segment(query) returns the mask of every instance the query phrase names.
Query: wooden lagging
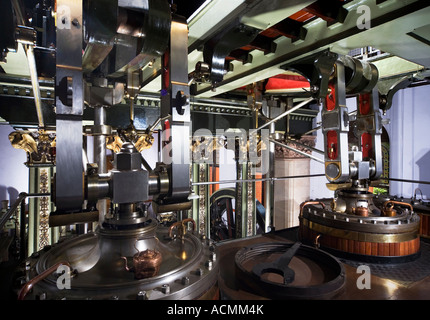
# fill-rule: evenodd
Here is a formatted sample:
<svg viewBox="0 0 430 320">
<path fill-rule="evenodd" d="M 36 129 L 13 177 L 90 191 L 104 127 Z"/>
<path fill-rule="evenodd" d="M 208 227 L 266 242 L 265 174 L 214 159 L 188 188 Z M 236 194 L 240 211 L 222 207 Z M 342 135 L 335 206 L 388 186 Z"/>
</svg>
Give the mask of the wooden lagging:
<svg viewBox="0 0 430 320">
<path fill-rule="evenodd" d="M 299 230 L 301 239 L 314 242 L 317 236 L 321 234 L 319 241 L 321 247 L 329 248 L 353 254 L 356 254 L 372 256 L 405 256 L 417 253 L 420 248 L 420 241 L 418 236 L 414 239 L 407 241 L 395 243 L 386 243 L 366 242 L 341 238 L 320 233 L 310 229 L 306 226 L 301 225 Z"/>
<path fill-rule="evenodd" d="M 420 217 L 420 227 L 419 232 L 420 236 L 427 238 L 430 238 L 430 215 L 423 213 L 418 213 Z"/>
</svg>

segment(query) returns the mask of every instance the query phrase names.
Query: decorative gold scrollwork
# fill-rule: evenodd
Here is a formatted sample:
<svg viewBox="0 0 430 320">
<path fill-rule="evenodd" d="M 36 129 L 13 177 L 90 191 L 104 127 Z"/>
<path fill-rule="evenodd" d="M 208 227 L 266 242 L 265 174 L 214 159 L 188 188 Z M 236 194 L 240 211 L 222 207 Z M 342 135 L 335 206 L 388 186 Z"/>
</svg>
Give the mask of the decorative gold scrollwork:
<svg viewBox="0 0 430 320">
<path fill-rule="evenodd" d="M 44 130 L 34 131 L 23 131 L 19 130 L 13 132 L 9 134 L 9 140 L 14 148 L 24 150 L 27 154 L 27 165 L 42 164 L 55 164 L 56 148 L 56 137 L 55 133 L 51 133 Z"/>
</svg>

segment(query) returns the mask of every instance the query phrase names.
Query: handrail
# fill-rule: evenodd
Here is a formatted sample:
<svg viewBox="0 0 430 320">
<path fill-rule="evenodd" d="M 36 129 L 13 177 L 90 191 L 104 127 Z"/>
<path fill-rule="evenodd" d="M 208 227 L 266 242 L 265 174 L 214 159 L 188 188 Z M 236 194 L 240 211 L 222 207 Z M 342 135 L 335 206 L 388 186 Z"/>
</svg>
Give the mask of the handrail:
<svg viewBox="0 0 430 320">
<path fill-rule="evenodd" d="M 29 194 L 25 192 L 21 192 L 23 193 L 20 193 L 17 199 L 10 208 L 4 215 L 0 217 L 0 230 L 3 229 L 4 225 L 6 224 L 7 220 L 11 218 L 12 215 L 17 209 L 23 200 L 25 200 L 28 196 L 28 198 L 41 197 L 49 196 L 52 194 L 48 193 L 35 193 Z"/>
</svg>

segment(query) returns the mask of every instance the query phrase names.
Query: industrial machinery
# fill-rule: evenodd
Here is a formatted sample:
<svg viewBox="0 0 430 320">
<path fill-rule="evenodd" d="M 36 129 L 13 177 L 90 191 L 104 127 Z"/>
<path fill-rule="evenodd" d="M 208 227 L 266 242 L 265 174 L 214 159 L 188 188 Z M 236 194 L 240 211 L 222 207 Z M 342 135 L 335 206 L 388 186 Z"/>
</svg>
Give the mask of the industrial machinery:
<svg viewBox="0 0 430 320">
<path fill-rule="evenodd" d="M 46 12 L 41 14 L 44 19 L 53 13 L 55 20 L 49 18 L 50 28 L 44 28 L 45 36 L 56 26 L 54 34 L 55 48 L 55 132 L 48 132 L 41 108 L 40 97 L 35 96 L 39 120 L 37 136 L 26 131 L 16 131 L 10 137 L 12 144 L 28 151 L 30 163 L 55 163 L 55 172 L 51 191 L 56 210 L 49 215 L 49 227 L 83 223 L 96 223 L 96 230 L 34 252 L 25 262 L 26 284 L 18 291 L 18 298 L 67 299 L 186 299 L 213 298 L 217 296 L 216 283 L 218 266 L 216 258 L 216 249 L 211 240 L 197 233 L 195 221 L 179 214 L 168 224 L 155 216 L 168 212 L 184 212 L 190 208 L 190 154 L 187 150 L 190 127 L 189 89 L 187 69 L 188 27 L 184 18 L 173 14 L 168 3 L 164 1 L 131 2 L 127 1 L 56 1 L 55 7 L 45 2 L 40 4 Z M 153 59 L 163 55 L 163 71 L 160 117 L 142 133 L 134 127 L 134 102 L 141 83 L 139 70 Z M 123 99 L 125 91 L 130 101 L 130 124 L 112 135 L 112 127 L 106 123 L 106 110 Z M 161 123 L 165 153 L 155 169 L 151 169 L 139 152 L 153 144 L 153 131 Z M 84 105 L 94 110 L 94 125 L 84 129 L 86 135 L 94 137 L 94 163 L 83 162 L 83 124 Z M 66 266 L 72 290 L 58 291 L 58 266 Z M 28 60 L 34 63 L 34 58 L 29 53 L 37 43 L 32 30 L 28 40 L 23 40 L 20 34 L 16 42 L 26 41 Z M 107 147 L 114 149 L 113 169 L 107 171 Z M 151 195 L 155 214 L 150 217 L 144 204 Z M 33 69 L 32 80 L 38 84 L 37 70 Z M 189 231 L 190 222 L 194 231 Z"/>
<path fill-rule="evenodd" d="M 376 86 L 378 79 L 377 69 L 374 65 L 344 56 L 336 61 L 328 83 L 328 94 L 324 99 L 322 113 L 322 129 L 324 136 L 325 174 L 329 182 L 326 186 L 335 192 L 335 198 L 304 202 L 300 208 L 300 236 L 307 242 L 313 243 L 319 247 L 331 250 L 339 254 L 369 261 L 378 261 L 408 260 L 416 258 L 419 252 L 419 237 L 420 219 L 410 203 L 401 202 L 387 196 L 377 196 L 368 191 L 370 187 L 381 178 L 383 171 L 382 148 L 381 144 L 382 122 L 379 93 Z M 353 119 L 350 118 L 345 101 L 347 94 L 357 94 L 357 111 Z"/>
<path fill-rule="evenodd" d="M 268 298 L 335 298 L 351 288 L 350 274 L 338 258 L 374 263 L 414 262 L 420 258 L 422 248 L 420 233 L 424 233 L 425 203 L 372 194 L 371 188 L 391 179 L 385 173 L 382 140 L 385 114 L 391 109 L 394 94 L 405 87 L 429 83 L 428 24 L 430 4 L 425 1 L 355 0 L 214 0 L 210 1 L 118 0 L 6 0 L 1 15 L 0 62 L 0 117 L 15 129 L 8 137 L 12 147 L 26 151 L 30 187 L 0 216 L 0 228 L 15 221 L 13 253 L 18 262 L 10 277 L 10 288 L 16 299 L 87 299 L 142 300 L 255 298 L 256 293 Z M 333 198 L 311 199 L 297 186 L 301 207 L 289 206 L 290 219 L 285 238 L 275 225 L 288 214 L 279 208 L 279 198 L 294 192 L 295 184 L 275 190 L 276 182 L 325 177 L 329 182 L 321 186 L 335 193 Z M 291 158 L 323 163 L 325 173 L 311 174 L 308 167 L 296 174 Z M 288 157 L 289 168 L 276 166 L 275 153 Z M 323 150 L 315 148 L 316 132 L 322 132 Z M 348 110 L 346 99 L 356 98 L 357 111 Z M 27 71 L 14 70 L 24 61 Z M 144 154 L 152 151 L 152 163 Z"/>
</svg>

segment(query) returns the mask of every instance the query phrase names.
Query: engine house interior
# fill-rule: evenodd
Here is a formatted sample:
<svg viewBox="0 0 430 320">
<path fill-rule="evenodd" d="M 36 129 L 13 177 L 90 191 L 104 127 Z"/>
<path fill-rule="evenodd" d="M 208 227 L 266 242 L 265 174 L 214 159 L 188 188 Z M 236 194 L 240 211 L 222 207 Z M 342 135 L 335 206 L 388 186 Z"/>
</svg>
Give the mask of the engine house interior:
<svg viewBox="0 0 430 320">
<path fill-rule="evenodd" d="M 184 1 L 150 0 L 7 0 L 2 1 L 0 48 L 0 201 L 0 280 L 2 300 L 210 300 L 313 299 L 363 300 L 430 298 L 430 147 L 426 128 L 430 119 L 430 2 L 411 0 L 228 0 Z M 359 288 L 362 267 L 367 267 L 371 289 Z"/>
</svg>

